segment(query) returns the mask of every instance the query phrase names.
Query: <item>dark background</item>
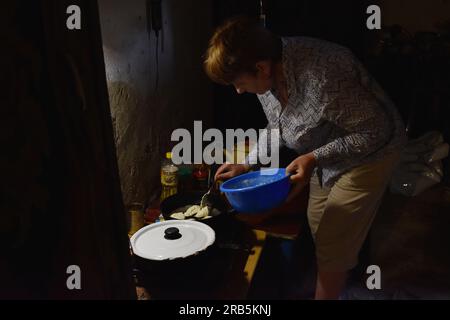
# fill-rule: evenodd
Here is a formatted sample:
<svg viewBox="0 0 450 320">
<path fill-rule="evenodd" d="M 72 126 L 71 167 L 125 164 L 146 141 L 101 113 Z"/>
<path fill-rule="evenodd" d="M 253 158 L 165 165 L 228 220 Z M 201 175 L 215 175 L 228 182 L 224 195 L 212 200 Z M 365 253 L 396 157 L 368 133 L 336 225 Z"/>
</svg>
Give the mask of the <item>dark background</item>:
<svg viewBox="0 0 450 320">
<path fill-rule="evenodd" d="M 1 131 L 0 240 L 0 298 L 65 298 L 69 299 L 86 298 L 115 299 L 135 297 L 128 248 L 126 218 L 118 169 L 113 127 L 108 96 L 98 8 L 96 1 L 74 0 L 22 1 L 2 2 L 0 9 L 0 40 L 2 44 L 0 110 Z M 365 27 L 365 9 L 369 3 L 365 1 L 267 0 L 264 4 L 268 28 L 283 36 L 303 35 L 321 38 L 339 43 L 351 48 L 390 95 L 396 103 L 407 125 L 408 134 L 412 139 L 432 129 L 443 132 L 446 141 L 450 141 L 450 66 L 449 23 L 439 32 L 427 30 L 408 31 L 400 25 L 383 26 L 382 31 L 368 31 Z M 236 95 L 233 88 L 213 85 L 213 128 L 264 128 L 266 121 L 256 97 L 248 94 Z M 209 17 L 214 27 L 235 14 L 259 15 L 259 1 L 213 0 Z M 66 266 L 77 264 L 84 270 L 85 285 L 82 292 L 68 291 L 65 286 Z M 69 32 L 65 29 L 66 7 L 75 3 L 83 8 L 83 29 L 79 32 Z M 411 14 L 406 7 L 397 11 L 398 17 Z M 448 184 L 448 162 L 447 158 L 444 183 Z M 159 118 L 152 113 L 149 121 L 158 122 Z M 159 163 L 153 163 L 155 173 L 159 171 Z M 164 152 L 148 148 L 148 153 Z M 141 19 L 144 25 L 145 15 L 143 11 Z M 288 153 L 284 159 L 294 156 Z M 139 176 L 142 181 L 149 177 Z"/>
<path fill-rule="evenodd" d="M 351 49 L 385 90 L 395 103 L 406 125 L 409 138 L 416 138 L 429 131 L 436 130 L 442 133 L 446 142 L 450 140 L 450 21 L 440 32 L 423 30 L 412 33 L 400 24 L 383 26 L 380 31 L 369 30 L 365 27 L 367 18 L 366 9 L 369 5 L 379 4 L 384 18 L 383 4 L 378 1 L 351 0 L 347 1 L 306 0 L 288 1 L 264 0 L 263 4 L 267 28 L 281 36 L 307 36 L 319 38 L 338 43 Z M 219 128 L 263 128 L 267 123 L 263 112 L 255 95 L 245 93 L 241 95 L 236 94 L 234 88 L 214 85 L 213 90 L 214 111 L 213 115 L 214 125 Z M 260 8 L 259 1 L 215 0 L 213 8 L 213 23 L 216 27 L 229 17 L 242 14 L 258 18 Z M 445 176 L 444 181 L 449 184 L 448 166 L 449 162 L 447 158 L 444 162 Z M 395 12 L 397 16 L 412 14 L 406 6 L 401 12 Z M 295 154 L 284 149 L 285 157 L 292 158 Z"/>
</svg>

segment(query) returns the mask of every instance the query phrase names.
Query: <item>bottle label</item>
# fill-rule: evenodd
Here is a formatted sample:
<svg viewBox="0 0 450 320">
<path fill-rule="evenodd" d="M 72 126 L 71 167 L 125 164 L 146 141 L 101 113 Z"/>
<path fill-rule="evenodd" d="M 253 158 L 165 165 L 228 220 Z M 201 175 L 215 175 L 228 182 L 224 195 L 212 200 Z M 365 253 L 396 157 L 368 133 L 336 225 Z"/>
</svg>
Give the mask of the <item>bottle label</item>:
<svg viewBox="0 0 450 320">
<path fill-rule="evenodd" d="M 176 167 L 172 167 L 168 166 L 170 167 L 163 167 L 161 171 L 161 182 L 163 186 L 177 186 L 178 181 L 177 176 L 177 171 L 178 171 Z"/>
</svg>

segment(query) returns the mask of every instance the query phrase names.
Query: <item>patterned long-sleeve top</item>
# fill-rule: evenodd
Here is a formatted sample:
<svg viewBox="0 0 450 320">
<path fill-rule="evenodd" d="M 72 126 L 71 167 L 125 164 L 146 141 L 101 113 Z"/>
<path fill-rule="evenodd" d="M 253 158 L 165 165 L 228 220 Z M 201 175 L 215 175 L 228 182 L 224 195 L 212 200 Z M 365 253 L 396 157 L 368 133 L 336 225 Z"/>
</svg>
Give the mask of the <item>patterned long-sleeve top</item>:
<svg viewBox="0 0 450 320">
<path fill-rule="evenodd" d="M 380 158 L 402 147 L 406 141 L 405 128 L 396 107 L 362 65 L 347 48 L 322 40 L 304 37 L 282 38 L 282 60 L 283 70 L 287 85 L 288 102 L 283 109 L 274 89 L 258 96 L 268 120 L 268 128 L 278 128 L 280 132 L 280 145 L 285 145 L 301 154 L 313 152 L 317 162 L 316 172 L 322 185 L 330 187 L 344 173 L 354 167 Z M 258 152 L 266 152 L 269 145 L 267 135 L 261 135 L 257 147 L 251 150 L 247 162 L 255 163 Z"/>
</svg>

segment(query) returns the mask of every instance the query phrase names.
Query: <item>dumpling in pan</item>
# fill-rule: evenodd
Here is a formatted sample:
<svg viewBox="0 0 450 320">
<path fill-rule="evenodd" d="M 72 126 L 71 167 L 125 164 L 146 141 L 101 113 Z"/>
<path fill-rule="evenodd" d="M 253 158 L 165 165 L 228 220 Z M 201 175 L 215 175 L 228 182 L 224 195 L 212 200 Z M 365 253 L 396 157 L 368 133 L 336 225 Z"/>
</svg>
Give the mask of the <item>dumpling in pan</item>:
<svg viewBox="0 0 450 320">
<path fill-rule="evenodd" d="M 189 217 L 193 216 L 200 210 L 200 206 L 198 205 L 194 205 L 190 207 L 189 207 L 184 214 L 185 217 Z"/>
<path fill-rule="evenodd" d="M 203 218 L 209 215 L 209 208 L 206 206 L 201 209 L 195 214 L 195 218 Z"/>
<path fill-rule="evenodd" d="M 176 219 L 180 220 L 184 220 L 185 218 L 185 214 L 184 216 L 183 212 L 178 212 L 171 214 L 170 217 Z"/>
</svg>

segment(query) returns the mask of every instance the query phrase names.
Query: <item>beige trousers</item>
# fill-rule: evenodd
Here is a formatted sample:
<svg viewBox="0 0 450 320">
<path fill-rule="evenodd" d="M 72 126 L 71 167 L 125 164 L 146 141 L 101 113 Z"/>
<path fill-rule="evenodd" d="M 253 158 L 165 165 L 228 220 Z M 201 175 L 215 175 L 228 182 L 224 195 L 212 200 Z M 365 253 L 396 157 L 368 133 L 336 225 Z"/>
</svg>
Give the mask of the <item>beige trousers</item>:
<svg viewBox="0 0 450 320">
<path fill-rule="evenodd" d="M 310 194 L 307 213 L 309 225 L 315 242 L 317 262 L 319 270 L 332 272 L 347 271 L 357 266 L 359 252 L 371 226 L 390 178 L 392 171 L 399 160 L 399 154 L 395 153 L 373 162 L 356 167 L 341 176 L 331 188 L 321 188 L 317 176 L 312 176 L 310 184 Z"/>
</svg>

